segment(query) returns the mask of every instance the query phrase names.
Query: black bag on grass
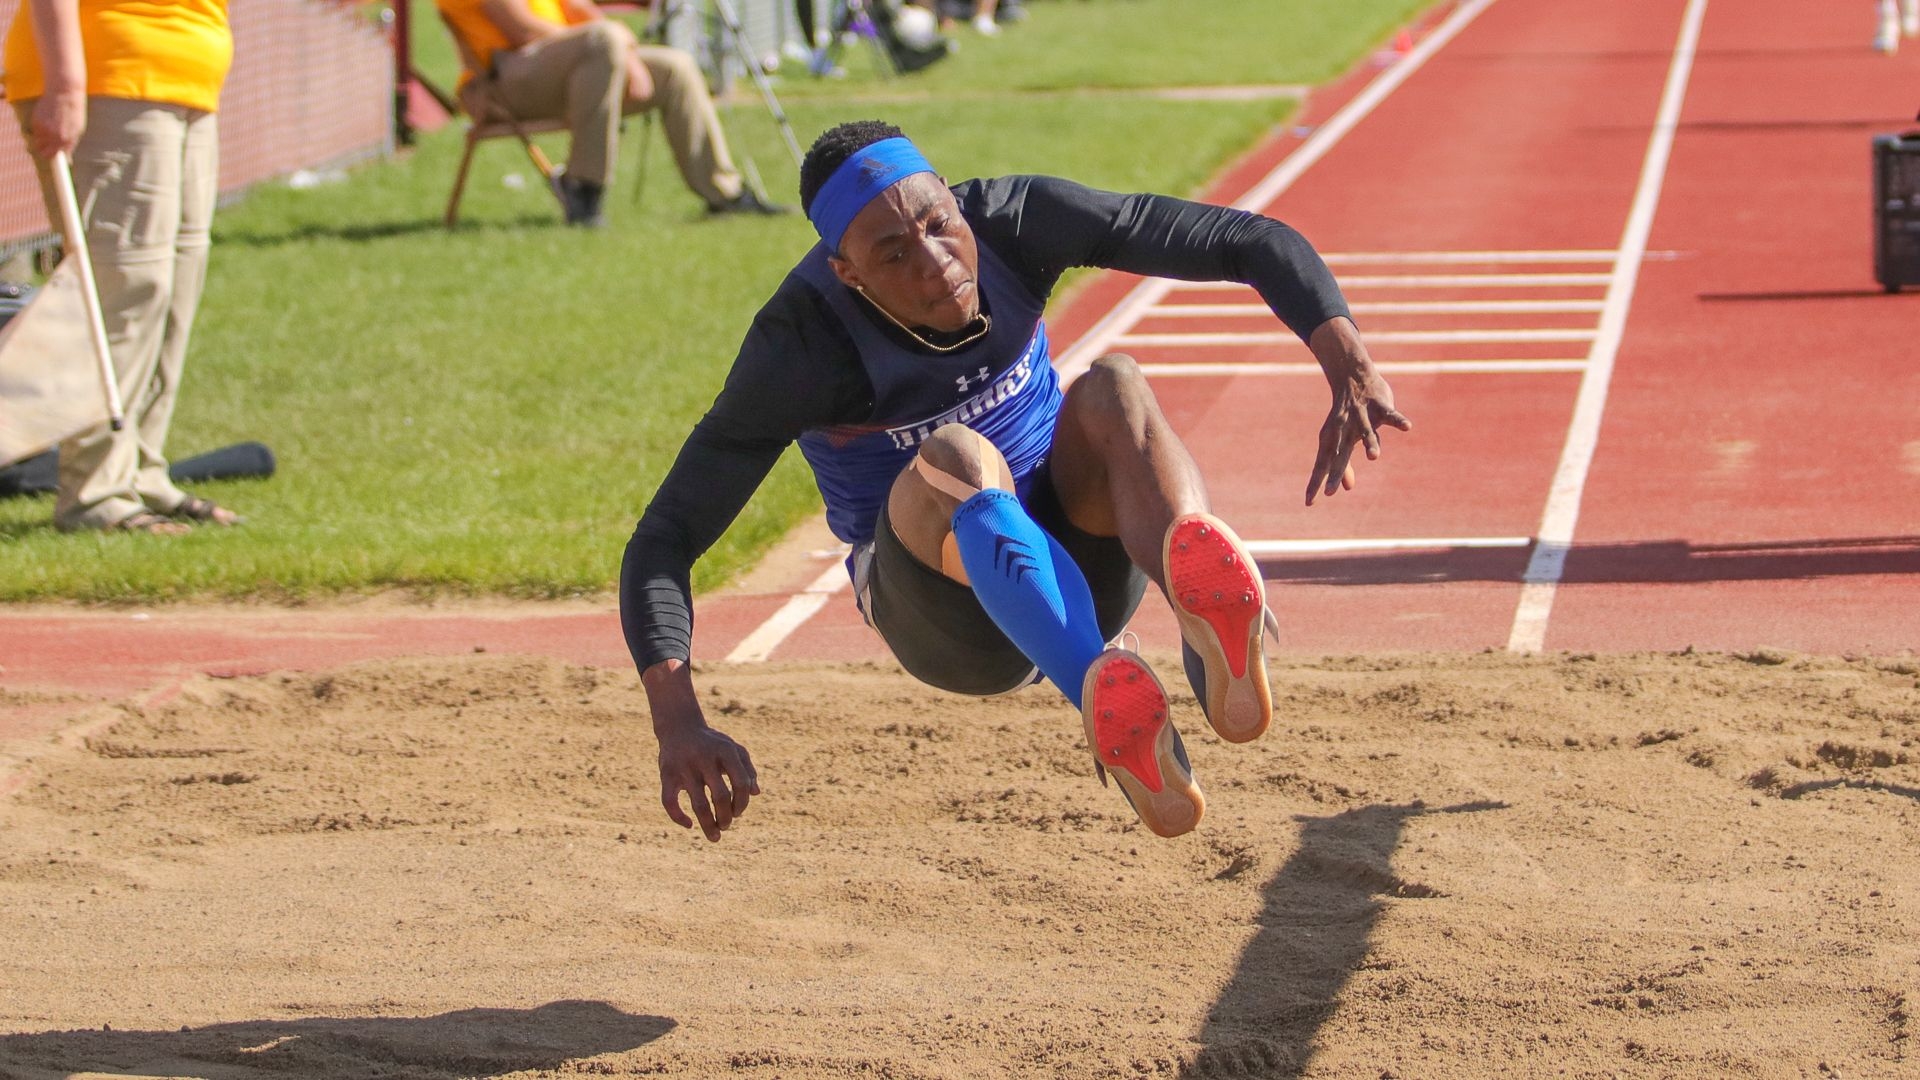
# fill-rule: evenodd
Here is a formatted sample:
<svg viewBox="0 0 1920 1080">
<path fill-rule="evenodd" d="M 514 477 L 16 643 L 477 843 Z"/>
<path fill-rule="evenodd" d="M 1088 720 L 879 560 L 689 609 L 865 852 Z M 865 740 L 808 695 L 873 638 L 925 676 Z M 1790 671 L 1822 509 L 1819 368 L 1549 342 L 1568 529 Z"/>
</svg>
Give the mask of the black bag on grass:
<svg viewBox="0 0 1920 1080">
<path fill-rule="evenodd" d="M 244 478 L 267 478 L 273 475 L 276 465 L 274 456 L 269 448 L 259 442 L 246 442 L 225 447 L 169 464 L 169 476 L 177 483 Z M 0 497 L 46 494 L 57 489 L 58 451 L 53 450 L 0 469 Z"/>
</svg>

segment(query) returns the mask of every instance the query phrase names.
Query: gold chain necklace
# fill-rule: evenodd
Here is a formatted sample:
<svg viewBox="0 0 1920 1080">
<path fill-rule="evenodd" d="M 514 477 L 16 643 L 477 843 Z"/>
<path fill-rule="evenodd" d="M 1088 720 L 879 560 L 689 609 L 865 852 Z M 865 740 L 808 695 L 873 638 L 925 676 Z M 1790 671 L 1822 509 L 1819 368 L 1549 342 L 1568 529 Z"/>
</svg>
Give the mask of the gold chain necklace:
<svg viewBox="0 0 1920 1080">
<path fill-rule="evenodd" d="M 897 319 L 865 291 L 864 287 L 854 286 L 855 291 L 890 322 L 925 347 L 937 353 L 945 354 L 954 352 L 978 340 L 989 332 L 991 325 L 990 316 L 983 311 L 978 313 L 962 330 L 977 326 L 975 330 L 963 339 L 953 344 L 944 346 L 935 343 Z"/>
</svg>

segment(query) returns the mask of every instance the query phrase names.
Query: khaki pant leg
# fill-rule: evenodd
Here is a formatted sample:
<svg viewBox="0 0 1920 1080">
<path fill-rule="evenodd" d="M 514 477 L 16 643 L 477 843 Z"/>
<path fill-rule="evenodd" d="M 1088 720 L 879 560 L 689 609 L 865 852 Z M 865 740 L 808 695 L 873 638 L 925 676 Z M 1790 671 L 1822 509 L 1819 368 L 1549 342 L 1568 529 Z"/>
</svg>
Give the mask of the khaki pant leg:
<svg viewBox="0 0 1920 1080">
<path fill-rule="evenodd" d="M 625 95 L 624 51 L 631 36 L 608 20 L 596 20 L 515 50 L 497 52 L 494 57 L 494 81 L 504 105 L 519 119 L 564 119 L 571 137 L 567 174 L 604 187 L 612 182 L 618 144 L 621 100 Z"/>
<path fill-rule="evenodd" d="M 170 304 L 176 239 L 180 222 L 180 181 L 187 109 L 121 99 L 89 97 L 87 128 L 71 157 L 74 183 L 100 298 L 109 347 L 129 422 L 117 433 L 104 425 L 61 443 L 54 521 L 62 529 L 107 527 L 145 508 L 135 486 L 142 459 L 140 419 L 157 406 L 170 416 L 174 386 L 155 386 L 161 344 Z M 58 230 L 59 214 L 49 163 L 34 159 L 50 221 Z M 15 105 L 25 130 L 34 101 Z"/>
<path fill-rule="evenodd" d="M 172 483 L 163 451 L 177 400 L 191 331 L 204 286 L 210 249 L 210 229 L 217 199 L 218 143 L 217 117 L 213 114 L 189 110 L 184 118 L 184 138 L 181 153 L 180 218 L 173 254 L 172 286 L 157 358 L 151 396 L 138 418 L 139 467 L 134 486 L 145 505 L 166 514 L 175 511 L 188 496 Z"/>
<path fill-rule="evenodd" d="M 658 109 L 678 169 L 687 186 L 712 206 L 737 198 L 742 189 L 741 178 L 731 158 L 728 145 L 704 77 L 692 56 L 685 51 L 666 47 L 642 45 L 636 48 L 655 85 L 654 97 L 644 109 Z"/>
</svg>

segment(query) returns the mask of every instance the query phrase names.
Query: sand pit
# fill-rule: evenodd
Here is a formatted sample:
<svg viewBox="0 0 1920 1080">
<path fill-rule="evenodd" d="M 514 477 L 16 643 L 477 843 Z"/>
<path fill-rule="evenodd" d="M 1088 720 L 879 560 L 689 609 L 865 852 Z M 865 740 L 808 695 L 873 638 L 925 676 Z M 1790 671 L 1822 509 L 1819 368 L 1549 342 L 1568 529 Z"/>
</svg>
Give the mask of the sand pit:
<svg viewBox="0 0 1920 1080">
<path fill-rule="evenodd" d="M 669 825 L 661 813 L 644 703 L 631 674 L 491 656 L 359 666 L 330 673 L 197 681 L 165 705 L 97 707 L 28 765 L 30 780 L 0 807 L 0 1076 L 389 1077 L 655 1076 L 780 1078 L 1203 1077 L 1885 1077 L 1919 1074 L 1911 1017 L 1920 995 L 1920 663 L 1763 655 L 1488 656 L 1289 659 L 1276 665 L 1282 710 L 1270 735 L 1248 748 L 1220 743 L 1183 698 L 1179 715 L 1211 807 L 1196 835 L 1158 841 L 1093 777 L 1074 713 L 1045 688 L 983 703 L 926 692 L 887 666 L 708 667 L 699 678 L 714 721 L 753 750 L 767 793 L 718 846 Z"/>
</svg>

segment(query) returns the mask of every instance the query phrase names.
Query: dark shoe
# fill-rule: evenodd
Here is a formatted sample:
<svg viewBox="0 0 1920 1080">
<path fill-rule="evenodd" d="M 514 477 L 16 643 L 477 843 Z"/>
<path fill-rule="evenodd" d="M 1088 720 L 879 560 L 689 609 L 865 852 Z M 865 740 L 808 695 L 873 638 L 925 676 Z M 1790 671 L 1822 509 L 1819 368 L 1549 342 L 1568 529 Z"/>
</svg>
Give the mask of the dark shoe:
<svg viewBox="0 0 1920 1080">
<path fill-rule="evenodd" d="M 205 523 L 223 527 L 230 527 L 243 524 L 245 519 L 240 515 L 210 500 L 189 495 L 176 509 L 165 512 L 165 516 L 190 522 Z"/>
<path fill-rule="evenodd" d="M 771 216 L 785 215 L 793 212 L 790 207 L 764 201 L 750 188 L 743 188 L 739 195 L 726 202 L 708 206 L 709 215 L 745 214 Z"/>
<path fill-rule="evenodd" d="M 888 51 L 895 70 L 901 74 L 910 74 L 921 70 L 945 58 L 957 49 L 957 44 L 944 38 L 929 47 L 917 48 L 895 41 Z"/>
<path fill-rule="evenodd" d="M 578 179 L 559 171 L 552 179 L 552 188 L 563 209 L 567 224 L 587 228 L 604 228 L 607 223 L 602 210 L 604 188 L 600 185 Z"/>
</svg>

